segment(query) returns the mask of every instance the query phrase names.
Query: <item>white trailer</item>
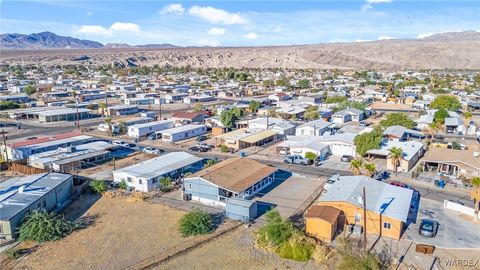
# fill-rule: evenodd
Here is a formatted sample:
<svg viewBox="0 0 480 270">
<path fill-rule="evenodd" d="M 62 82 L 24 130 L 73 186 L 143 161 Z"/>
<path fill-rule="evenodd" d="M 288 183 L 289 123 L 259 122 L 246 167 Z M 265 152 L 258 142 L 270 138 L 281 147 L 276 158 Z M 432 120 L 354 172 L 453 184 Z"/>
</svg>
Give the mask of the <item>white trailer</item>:
<svg viewBox="0 0 480 270">
<path fill-rule="evenodd" d="M 205 134 L 207 131 L 207 127 L 206 125 L 198 124 L 189 124 L 183 126 L 177 127 L 162 131 L 162 140 L 165 141 L 170 142 L 174 142 L 191 138 Z"/>
<path fill-rule="evenodd" d="M 129 126 L 128 131 L 128 136 L 134 138 L 136 138 L 145 137 L 154 132 L 172 128 L 174 124 L 174 122 L 169 120 L 163 120 L 163 121 L 144 123 L 145 124 L 140 124 Z"/>
</svg>

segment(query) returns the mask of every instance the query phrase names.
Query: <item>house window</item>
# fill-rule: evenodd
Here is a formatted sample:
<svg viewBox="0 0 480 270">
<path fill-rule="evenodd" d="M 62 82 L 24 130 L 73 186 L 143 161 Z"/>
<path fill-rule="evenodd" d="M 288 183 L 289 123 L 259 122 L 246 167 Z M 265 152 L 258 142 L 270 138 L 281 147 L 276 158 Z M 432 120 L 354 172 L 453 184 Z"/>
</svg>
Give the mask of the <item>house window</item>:
<svg viewBox="0 0 480 270">
<path fill-rule="evenodd" d="M 391 229 L 391 223 L 387 222 L 384 222 L 383 224 L 383 228 L 388 230 Z"/>
<path fill-rule="evenodd" d="M 361 220 L 361 214 L 359 213 L 355 213 L 355 223 L 362 221 Z"/>
<path fill-rule="evenodd" d="M 46 208 L 46 200 L 43 200 L 43 207 Z"/>
<path fill-rule="evenodd" d="M 132 178 L 131 177 L 127 177 L 127 182 L 131 182 L 130 183 L 132 182 Z"/>
<path fill-rule="evenodd" d="M 139 179 L 139 183 L 141 186 L 142 182 L 142 179 Z"/>
<path fill-rule="evenodd" d="M 188 186 L 190 190 L 192 189 L 192 185 L 190 183 Z"/>
</svg>

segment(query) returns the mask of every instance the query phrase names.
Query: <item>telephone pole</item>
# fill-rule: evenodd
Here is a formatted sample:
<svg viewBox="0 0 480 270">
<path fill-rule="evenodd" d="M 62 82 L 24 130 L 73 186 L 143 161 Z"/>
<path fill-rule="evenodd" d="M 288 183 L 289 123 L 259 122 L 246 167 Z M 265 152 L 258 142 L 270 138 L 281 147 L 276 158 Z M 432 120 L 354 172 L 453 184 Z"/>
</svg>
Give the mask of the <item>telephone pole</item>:
<svg viewBox="0 0 480 270">
<path fill-rule="evenodd" d="M 6 141 L 7 139 L 5 135 L 7 133 L 9 133 L 2 129 L 1 133 L 3 138 L 4 153 L 5 157 L 5 161 L 8 162 L 8 156 L 7 145 Z"/>
<path fill-rule="evenodd" d="M 159 121 L 163 120 L 162 119 L 162 95 L 160 95 L 159 98 Z"/>
<path fill-rule="evenodd" d="M 366 206 L 366 191 L 364 186 L 363 189 L 363 197 L 362 195 L 363 202 L 362 204 L 363 208 L 363 212 L 364 226 L 363 230 L 364 238 L 364 251 L 368 250 L 367 249 L 367 220 L 366 213 L 367 215 Z"/>
</svg>

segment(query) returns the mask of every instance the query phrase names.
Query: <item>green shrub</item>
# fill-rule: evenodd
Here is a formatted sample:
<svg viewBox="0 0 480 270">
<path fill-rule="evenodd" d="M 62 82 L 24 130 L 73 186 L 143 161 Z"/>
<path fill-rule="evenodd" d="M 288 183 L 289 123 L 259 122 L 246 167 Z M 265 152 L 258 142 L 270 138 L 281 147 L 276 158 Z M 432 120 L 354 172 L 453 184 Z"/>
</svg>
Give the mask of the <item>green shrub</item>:
<svg viewBox="0 0 480 270">
<path fill-rule="evenodd" d="M 206 234 L 210 233 L 213 229 L 213 221 L 211 216 L 207 213 L 203 211 L 197 210 L 192 210 L 181 218 L 179 222 L 178 227 L 180 234 L 184 237 L 199 235 Z"/>
<path fill-rule="evenodd" d="M 280 257 L 297 261 L 308 261 L 311 257 L 315 249 L 315 245 L 314 240 L 308 238 L 304 235 L 297 231 L 290 237 L 288 241 L 285 242 L 278 248 L 277 253 Z"/>
<path fill-rule="evenodd" d="M 126 181 L 124 180 L 123 180 L 118 184 L 118 188 L 121 189 L 126 190 L 128 189 L 128 185 Z"/>
<path fill-rule="evenodd" d="M 306 152 L 305 154 L 305 158 L 311 161 L 315 160 L 317 156 L 315 153 L 311 152 Z"/>
<path fill-rule="evenodd" d="M 23 221 L 19 229 L 19 241 L 26 241 L 31 240 L 40 243 L 44 242 L 57 240 L 62 238 L 77 228 L 76 223 L 63 219 L 63 217 L 58 216 L 53 213 L 49 213 L 44 210 L 33 210 L 31 214 L 26 216 Z"/>
<path fill-rule="evenodd" d="M 6 251 L 6 254 L 8 258 L 14 260 L 20 258 L 22 254 L 21 254 L 20 250 L 19 250 L 15 248 L 11 248 Z"/>
<path fill-rule="evenodd" d="M 163 192 L 169 192 L 172 188 L 172 182 L 171 178 L 167 177 L 162 177 L 159 182 L 160 184 L 160 190 Z"/>
<path fill-rule="evenodd" d="M 222 153 L 226 153 L 229 152 L 229 148 L 227 146 L 223 145 L 220 146 L 220 150 Z"/>
<path fill-rule="evenodd" d="M 94 192 L 98 193 L 102 193 L 106 191 L 107 190 L 107 186 L 104 181 L 97 180 L 93 180 L 91 181 L 90 181 L 89 185 Z"/>
<path fill-rule="evenodd" d="M 277 248 L 287 241 L 292 235 L 294 231 L 293 225 L 291 222 L 282 220 L 282 219 L 277 209 L 273 209 L 268 211 L 265 215 L 267 221 L 266 225 L 259 229 L 257 236 L 259 237 L 257 239 L 260 245 L 262 245 Z"/>
<path fill-rule="evenodd" d="M 217 163 L 217 161 L 212 159 L 208 159 L 210 160 L 206 160 L 208 161 L 204 164 L 203 169 L 205 169 L 212 166 Z"/>
</svg>

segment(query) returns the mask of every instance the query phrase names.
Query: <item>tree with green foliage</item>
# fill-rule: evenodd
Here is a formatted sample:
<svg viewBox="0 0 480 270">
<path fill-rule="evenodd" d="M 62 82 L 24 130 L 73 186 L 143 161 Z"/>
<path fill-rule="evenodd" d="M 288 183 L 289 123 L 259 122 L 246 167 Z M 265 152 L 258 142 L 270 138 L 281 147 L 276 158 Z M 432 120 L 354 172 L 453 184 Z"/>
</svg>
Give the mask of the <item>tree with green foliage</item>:
<svg viewBox="0 0 480 270">
<path fill-rule="evenodd" d="M 186 237 L 191 236 L 208 234 L 213 230 L 214 226 L 212 217 L 206 212 L 198 210 L 193 210 L 183 216 L 179 222 L 178 227 L 180 233 L 182 237 Z"/>
<path fill-rule="evenodd" d="M 109 136 L 113 136 L 113 122 L 112 118 L 108 117 L 104 119 L 104 123 L 108 126 Z"/>
<path fill-rule="evenodd" d="M 364 162 L 363 167 L 366 171 L 366 176 L 370 177 L 375 173 L 376 169 L 376 164 L 374 163 L 365 163 Z"/>
<path fill-rule="evenodd" d="M 172 181 L 170 177 L 162 177 L 159 181 L 160 186 L 160 190 L 163 192 L 169 192 L 172 188 Z"/>
<path fill-rule="evenodd" d="M 118 184 L 118 188 L 121 189 L 126 190 L 128 189 L 128 185 L 126 181 L 124 180 L 123 180 Z"/>
<path fill-rule="evenodd" d="M 441 95 L 439 96 L 438 96 L 431 102 L 430 107 L 432 109 L 442 109 L 448 111 L 456 111 L 461 108 L 461 104 L 459 100 L 454 96 L 445 95 Z"/>
<path fill-rule="evenodd" d="M 368 151 L 374 149 L 379 149 L 383 138 L 383 134 L 380 128 L 376 127 L 378 128 L 376 128 L 370 132 L 357 135 L 354 139 L 354 143 L 356 148 L 357 153 L 361 155 L 361 156 L 365 156 Z"/>
<path fill-rule="evenodd" d="M 292 235 L 294 231 L 293 225 L 290 221 L 286 221 L 282 219 L 277 209 L 272 209 L 265 214 L 266 220 L 266 225 L 258 230 L 257 239 L 259 243 L 272 247 L 277 248 L 287 241 Z"/>
<path fill-rule="evenodd" d="M 407 114 L 403 113 L 389 113 L 391 114 L 387 114 L 386 118 L 380 121 L 380 126 L 384 128 L 391 126 L 402 126 L 407 128 L 410 129 L 414 128 L 416 124 L 415 121 L 410 118 Z"/>
<path fill-rule="evenodd" d="M 36 93 L 37 90 L 35 86 L 30 84 L 24 87 L 24 89 L 25 94 L 29 95 L 27 96 L 31 96 L 35 93 Z"/>
<path fill-rule="evenodd" d="M 203 104 L 199 102 L 195 103 L 193 108 L 193 112 L 199 112 L 203 111 Z"/>
<path fill-rule="evenodd" d="M 468 126 L 470 122 L 470 120 L 473 116 L 471 112 L 469 111 L 465 111 L 464 113 L 463 111 L 464 123 L 467 127 Z"/>
<path fill-rule="evenodd" d="M 58 240 L 62 238 L 70 233 L 78 227 L 74 222 L 67 221 L 62 217 L 58 216 L 53 213 L 49 213 L 42 209 L 38 210 L 36 209 L 24 218 L 18 230 L 19 234 L 19 241 L 34 241 L 40 243 Z"/>
<path fill-rule="evenodd" d="M 283 78 L 281 79 L 279 79 L 275 81 L 275 85 L 281 87 L 288 87 L 289 85 L 289 83 L 287 79 Z"/>
<path fill-rule="evenodd" d="M 434 114 L 434 123 L 441 125 L 443 125 L 445 122 L 445 117 L 446 119 L 449 115 L 447 111 L 443 109 L 438 109 Z"/>
<path fill-rule="evenodd" d="M 261 103 L 260 102 L 255 100 L 251 100 L 249 103 L 249 108 L 250 112 L 255 113 L 257 112 L 261 105 Z"/>
<path fill-rule="evenodd" d="M 16 109 L 20 107 L 21 106 L 17 103 L 13 101 L 0 101 L 0 110 L 7 110 Z"/>
<path fill-rule="evenodd" d="M 261 83 L 266 87 L 270 87 L 274 86 L 274 84 L 273 80 L 265 80 Z"/>
<path fill-rule="evenodd" d="M 320 118 L 320 114 L 317 106 L 309 106 L 306 110 L 304 114 L 304 119 L 307 120 L 312 121 L 310 120 L 315 120 Z"/>
<path fill-rule="evenodd" d="M 394 168 L 395 173 L 397 173 L 400 160 L 403 158 L 403 149 L 399 147 L 393 147 L 388 150 L 389 152 L 389 156 L 391 160 L 391 162 L 395 169 Z"/>
<path fill-rule="evenodd" d="M 203 169 L 205 169 L 214 165 L 218 162 L 217 161 L 213 159 L 208 159 L 205 164 L 204 163 Z"/>
<path fill-rule="evenodd" d="M 231 108 L 233 109 L 222 111 L 222 112 L 220 116 L 220 119 L 223 125 L 226 127 L 232 128 L 235 127 L 235 123 L 244 116 L 244 110 L 240 108 Z"/>
<path fill-rule="evenodd" d="M 303 79 L 298 82 L 298 86 L 303 89 L 309 88 L 310 86 L 310 81 L 307 79 Z"/>
<path fill-rule="evenodd" d="M 98 104 L 100 109 L 101 109 L 102 117 L 106 116 L 105 115 L 105 112 L 106 108 L 107 108 L 105 103 L 100 103 Z"/>
<path fill-rule="evenodd" d="M 346 100 L 346 101 L 339 102 L 333 109 L 333 112 L 337 112 L 348 108 L 354 108 L 363 111 L 365 110 L 366 106 L 364 103 L 355 101 L 350 101 Z"/>
<path fill-rule="evenodd" d="M 360 175 L 361 173 L 361 169 L 363 166 L 363 160 L 359 158 L 355 159 L 352 159 L 350 163 L 350 168 L 352 171 L 354 175 Z"/>
<path fill-rule="evenodd" d="M 346 96 L 331 96 L 326 98 L 324 103 L 330 104 L 343 102 L 348 100 Z M 326 91 L 325 93 L 327 93 Z"/>
<path fill-rule="evenodd" d="M 95 192 L 100 194 L 106 191 L 107 190 L 107 186 L 104 181 L 98 180 L 91 180 L 89 184 L 90 188 Z"/>
<path fill-rule="evenodd" d="M 305 154 L 305 158 L 311 161 L 314 161 L 316 159 L 317 155 L 315 153 L 311 152 L 306 152 Z"/>
<path fill-rule="evenodd" d="M 223 153 L 225 153 L 229 152 L 229 148 L 225 145 L 221 145 L 220 147 L 220 151 Z"/>
<path fill-rule="evenodd" d="M 476 220 L 478 223 L 478 215 L 480 208 L 480 177 L 475 177 L 470 180 L 472 187 L 470 195 L 474 203 L 474 210 L 477 215 L 477 220 Z"/>
</svg>

